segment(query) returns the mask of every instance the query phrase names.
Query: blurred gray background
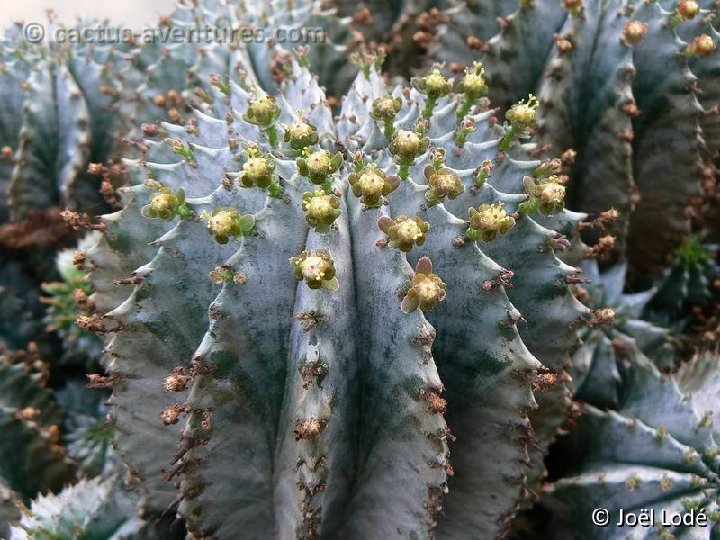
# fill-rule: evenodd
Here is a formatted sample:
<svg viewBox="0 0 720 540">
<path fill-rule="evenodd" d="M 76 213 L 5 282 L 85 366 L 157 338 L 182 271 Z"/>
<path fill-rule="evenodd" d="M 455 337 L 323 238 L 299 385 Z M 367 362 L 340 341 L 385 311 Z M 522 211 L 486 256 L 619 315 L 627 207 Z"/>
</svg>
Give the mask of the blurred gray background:
<svg viewBox="0 0 720 540">
<path fill-rule="evenodd" d="M 61 21 L 69 23 L 80 17 L 104 19 L 109 17 L 116 25 L 121 25 L 137 30 L 157 22 L 159 16 L 170 12 L 176 0 L 2 0 L 2 6 L 0 10 L 0 38 L 2 34 L 2 29 L 17 21 L 22 21 L 26 23 L 36 22 L 43 23 L 47 20 L 46 12 L 49 8 L 56 13 Z"/>
</svg>

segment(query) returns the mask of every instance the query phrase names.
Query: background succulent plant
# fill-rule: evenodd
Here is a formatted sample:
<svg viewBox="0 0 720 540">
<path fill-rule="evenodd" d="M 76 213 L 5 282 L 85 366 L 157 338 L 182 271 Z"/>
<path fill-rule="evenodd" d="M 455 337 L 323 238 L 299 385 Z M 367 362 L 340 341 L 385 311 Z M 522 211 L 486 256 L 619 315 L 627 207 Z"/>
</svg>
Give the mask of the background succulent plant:
<svg viewBox="0 0 720 540">
<path fill-rule="evenodd" d="M 706 354 L 685 365 L 672 377 L 662 375 L 648 362 L 641 360 L 623 365 L 623 385 L 617 410 L 603 411 L 588 405 L 583 407 L 582 413 L 570 436 L 558 441 L 560 455 L 565 455 L 565 469 L 546 496 L 547 504 L 555 509 L 552 515 L 563 522 L 551 534 L 586 534 L 593 538 L 624 538 L 630 533 L 682 536 L 689 535 L 698 538 L 711 538 L 717 534 L 717 428 L 713 426 L 712 418 L 717 407 L 714 401 L 717 397 L 717 358 Z M 620 508 L 628 512 L 646 509 L 655 511 L 655 520 L 651 527 L 616 527 Z M 708 520 L 706 526 L 661 526 L 662 515 L 682 514 L 691 510 L 702 511 Z M 608 508 L 612 518 L 608 528 L 593 527 L 589 517 L 593 507 Z"/>
</svg>

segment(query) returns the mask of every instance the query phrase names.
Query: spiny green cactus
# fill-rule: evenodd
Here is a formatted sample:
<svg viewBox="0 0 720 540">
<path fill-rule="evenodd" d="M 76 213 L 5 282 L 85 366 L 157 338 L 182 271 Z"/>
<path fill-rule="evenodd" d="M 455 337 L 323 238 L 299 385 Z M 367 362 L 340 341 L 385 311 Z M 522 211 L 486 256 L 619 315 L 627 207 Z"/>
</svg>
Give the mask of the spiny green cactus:
<svg viewBox="0 0 720 540">
<path fill-rule="evenodd" d="M 56 332 L 63 342 L 63 355 L 59 360 L 63 363 L 77 363 L 92 367 L 100 356 L 102 344 L 96 335 L 78 325 L 76 321 L 90 318 L 95 313 L 92 298 L 93 290 L 85 272 L 77 268 L 75 258 L 75 250 L 63 250 L 58 255 L 58 270 L 62 281 L 44 284 L 42 288 L 46 296 L 42 299 L 47 306 L 45 318 L 47 331 Z M 79 243 L 78 249 L 82 250 L 87 245 L 97 241 L 91 235 Z"/>
<path fill-rule="evenodd" d="M 105 178 L 110 179 L 118 170 L 110 162 L 115 146 L 115 108 L 118 92 L 111 74 L 117 53 L 110 47 L 71 46 L 62 44 L 30 45 L 21 38 L 18 27 L 9 30 L 0 46 L 0 105 L 2 160 L 0 167 L 0 258 L 2 262 L 2 321 L 24 321 L 0 330 L 0 339 L 10 348 L 20 348 L 35 339 L 46 354 L 53 348 L 42 332 L 42 309 L 37 304 L 41 282 L 56 279 L 55 250 L 72 244 L 73 238 L 60 213 L 61 207 L 101 214 L 108 209 L 99 190 Z M 107 168 L 97 165 L 107 162 Z"/>
<path fill-rule="evenodd" d="M 718 509 L 718 427 L 713 417 L 716 413 L 719 384 L 717 356 L 705 354 L 686 364 L 673 377 L 663 376 L 648 362 L 640 359 L 622 366 L 623 383 L 617 411 L 604 411 L 585 405 L 571 435 L 559 442 L 559 453 L 565 456 L 563 473 L 542 501 L 554 511 L 553 516 L 562 523 L 548 535 L 561 538 L 568 533 L 586 538 L 627 538 L 627 534 L 681 538 L 714 538 L 718 533 L 720 515 Z M 704 513 L 706 526 L 661 526 L 662 515 L 683 514 L 691 511 Z M 654 522 L 651 527 L 617 526 L 621 508 L 626 512 L 654 512 Z M 590 514 L 595 507 L 609 510 L 609 525 L 605 527 L 594 526 Z"/>
<path fill-rule="evenodd" d="M 533 382 L 542 358 L 549 383 L 543 389 L 560 392 L 566 399 L 538 423 L 559 424 L 569 404 L 562 374 L 576 341 L 574 328 L 585 315 L 564 282 L 577 272 L 554 257 L 580 217 L 553 205 L 550 216 L 517 208 L 537 195 L 524 193 L 528 178 L 543 184 L 546 167 L 528 157 L 518 138 L 528 134 L 494 125 L 491 112 L 468 112 L 464 95 L 428 97 L 418 91 L 386 88 L 373 65 L 363 66 L 334 126 L 324 95 L 308 72 L 296 65 L 276 100 L 280 116 L 257 127 L 262 92 L 229 82 L 230 94 L 218 88 L 195 115 L 197 128 L 189 132 L 164 124 L 174 143 L 148 139 L 143 162 L 148 183 L 124 191 L 124 210 L 105 217 L 105 238 L 86 254 L 94 267 L 95 300 L 105 327 L 119 451 L 147 492 L 144 506 L 162 511 L 180 500 L 179 510 L 195 533 L 229 538 L 242 525 L 252 536 L 330 537 L 343 531 L 352 537 L 403 535 L 453 537 L 470 527 L 490 536 L 503 531 L 526 492 L 527 477 L 539 478 L 542 468 L 527 413 L 534 407 Z M 193 211 L 171 221 L 144 218 L 142 209 L 162 190 L 185 190 L 185 203 Z M 280 193 L 242 182 L 252 147 L 272 156 Z M 321 148 L 310 145 L 299 159 L 291 143 L 271 134 L 275 122 L 291 124 L 302 119 L 314 125 Z M 472 223 L 495 223 L 470 218 L 501 206 L 514 216 L 493 240 L 474 242 Z M 402 103 L 393 122 L 373 119 L 374 102 L 391 93 Z M 202 215 L 252 217 L 240 235 Z M 324 212 L 307 204 L 314 188 L 338 199 Z M 491 466 L 477 467 L 476 455 L 494 455 Z M 450 428 L 459 436 L 449 452 L 445 410 Z M 129 298 L 113 282 L 135 284 Z M 462 189 L 440 189 L 446 179 Z M 461 144 L 454 135 L 459 128 L 466 134 Z"/>
<path fill-rule="evenodd" d="M 716 253 L 716 247 L 703 244 L 695 237 L 682 245 L 675 251 L 672 263 L 663 276 L 651 301 L 646 308 L 644 314 L 646 318 L 653 319 L 664 318 L 663 323 L 682 322 L 682 310 L 689 305 L 702 306 L 711 301 L 713 295 L 714 281 L 719 278 L 718 269 L 715 261 Z"/>
<path fill-rule="evenodd" d="M 167 533 L 152 522 L 145 521 L 135 515 L 136 496 L 124 489 L 119 476 L 110 474 L 105 477 L 99 476 L 90 480 L 82 480 L 54 495 L 42 496 L 32 502 L 31 507 L 24 510 L 21 520 L 11 530 L 11 539 L 16 540 L 50 540 L 71 538 L 80 540 L 121 539 L 167 539 L 179 537 L 179 534 Z"/>
<path fill-rule="evenodd" d="M 67 445 L 67 455 L 76 465 L 78 477 L 92 477 L 108 471 L 112 468 L 119 470 L 119 460 L 111 448 L 114 430 L 107 420 L 108 407 L 105 402 L 109 396 L 108 390 L 92 387 L 88 388 L 86 381 L 71 379 L 60 389 L 54 393 L 54 397 L 63 414 L 63 430 L 66 435 L 64 439 Z"/>
</svg>

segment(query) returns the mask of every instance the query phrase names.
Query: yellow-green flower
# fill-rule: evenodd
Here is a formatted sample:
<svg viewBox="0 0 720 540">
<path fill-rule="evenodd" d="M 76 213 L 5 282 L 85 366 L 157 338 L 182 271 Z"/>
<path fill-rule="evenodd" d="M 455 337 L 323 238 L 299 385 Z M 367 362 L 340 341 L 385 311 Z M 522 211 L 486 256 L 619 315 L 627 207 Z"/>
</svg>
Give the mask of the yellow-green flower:
<svg viewBox="0 0 720 540">
<path fill-rule="evenodd" d="M 450 169 L 445 167 L 436 168 L 429 165 L 424 169 L 424 174 L 429 186 L 429 189 L 426 194 L 426 198 L 431 205 L 437 204 L 443 201 L 447 198 L 452 200 L 464 193 L 465 187 L 460 177 Z"/>
<path fill-rule="evenodd" d="M 277 104 L 275 98 L 271 96 L 262 96 L 249 100 L 249 104 L 248 109 L 243 118 L 248 122 L 260 126 L 258 127 L 266 128 L 272 125 L 277 119 L 281 113 L 281 109 Z"/>
<path fill-rule="evenodd" d="M 384 198 L 397 188 L 400 182 L 399 178 L 395 176 L 387 176 L 384 171 L 374 164 L 371 164 L 358 171 L 351 173 L 348 178 L 352 191 L 356 197 L 360 197 L 362 201 L 367 207 L 372 208 L 380 206 Z"/>
<path fill-rule="evenodd" d="M 275 162 L 271 155 L 262 156 L 257 149 L 252 147 L 247 150 L 248 159 L 243 165 L 238 178 L 241 185 L 248 188 L 253 187 L 257 187 L 261 189 L 265 189 L 273 183 L 275 167 Z"/>
<path fill-rule="evenodd" d="M 474 240 L 480 239 L 486 242 L 492 241 L 499 235 L 504 234 L 515 225 L 515 219 L 507 214 L 502 203 L 496 203 L 494 204 L 482 204 L 476 208 L 469 208 L 469 229 L 466 234 L 469 239 Z"/>
<path fill-rule="evenodd" d="M 562 184 L 558 176 L 552 175 L 538 182 L 531 177 L 525 177 L 523 181 L 530 198 L 529 202 L 533 205 L 537 204 L 537 209 L 544 215 L 550 215 L 562 211 L 564 207 L 564 200 L 566 189 Z"/>
<path fill-rule="evenodd" d="M 438 67 L 434 67 L 426 76 L 412 79 L 411 82 L 414 87 L 421 93 L 432 99 L 436 99 L 447 95 L 452 92 L 452 82 L 444 76 Z"/>
<path fill-rule="evenodd" d="M 299 171 L 301 175 L 308 177 L 313 184 L 321 185 L 327 182 L 332 174 L 338 170 L 342 164 L 342 156 L 339 152 L 334 154 L 324 149 L 322 149 L 308 154 L 304 157 L 299 158 L 296 162 Z"/>
<path fill-rule="evenodd" d="M 446 288 L 445 284 L 440 277 L 433 273 L 432 263 L 428 257 L 421 257 L 417 264 L 413 278 L 411 279 L 410 286 L 401 304 L 401 308 L 404 313 L 409 313 L 419 309 L 422 311 L 431 311 L 435 305 L 445 300 L 446 294 Z"/>
<path fill-rule="evenodd" d="M 317 144 L 319 140 L 316 127 L 309 123 L 303 120 L 299 120 L 299 121 L 289 126 L 285 126 L 284 137 L 284 141 L 289 144 L 292 149 L 297 150 L 302 150 L 310 146 Z"/>
<path fill-rule="evenodd" d="M 307 223 L 311 226 L 318 232 L 327 232 L 341 213 L 339 198 L 333 194 L 326 194 L 324 190 L 320 189 L 312 193 L 308 192 L 303 193 L 302 198 L 302 209 L 307 213 L 306 218 Z"/>
<path fill-rule="evenodd" d="M 404 215 L 400 215 L 394 220 L 384 215 L 378 219 L 378 226 L 388 237 L 390 247 L 399 249 L 404 252 L 408 252 L 415 246 L 422 246 L 426 239 L 425 235 L 430 227 L 427 222 L 416 216 L 412 218 Z"/>
<path fill-rule="evenodd" d="M 141 211 L 143 216 L 152 219 L 162 219 L 167 221 L 171 220 L 177 216 L 182 217 L 188 217 L 193 215 L 193 211 L 185 201 L 185 193 L 182 188 L 175 192 L 169 187 L 161 187 L 151 196 L 149 204 L 143 207 Z"/>
<path fill-rule="evenodd" d="M 531 94 L 526 100 L 522 100 L 511 106 L 510 110 L 506 112 L 506 118 L 515 130 L 522 132 L 526 132 L 536 127 L 536 110 L 539 104 L 538 98 Z"/>
<path fill-rule="evenodd" d="M 486 95 L 488 94 L 488 88 L 487 83 L 484 77 L 485 72 L 484 68 L 480 62 L 474 62 L 472 66 L 465 69 L 465 75 L 458 88 L 458 91 L 464 93 L 467 98 L 474 100 Z"/>
<path fill-rule="evenodd" d="M 304 251 L 296 257 L 292 257 L 290 261 L 293 267 L 296 279 L 300 280 L 304 280 L 311 289 L 318 289 L 322 288 L 332 291 L 338 290 L 339 286 L 334 265 L 334 261 L 327 250 L 317 250 L 313 251 Z"/>
<path fill-rule="evenodd" d="M 429 146 L 429 138 L 414 131 L 404 130 L 398 130 L 394 135 L 389 147 L 390 153 L 403 162 L 411 163 L 415 158 L 420 156 L 426 152 Z"/>
<path fill-rule="evenodd" d="M 237 209 L 218 209 L 210 213 L 204 212 L 201 217 L 208 222 L 208 228 L 219 244 L 227 244 L 230 238 L 236 238 L 242 235 L 246 235 L 250 233 L 254 227 L 255 223 L 255 218 L 251 215 L 241 215 Z"/>
</svg>

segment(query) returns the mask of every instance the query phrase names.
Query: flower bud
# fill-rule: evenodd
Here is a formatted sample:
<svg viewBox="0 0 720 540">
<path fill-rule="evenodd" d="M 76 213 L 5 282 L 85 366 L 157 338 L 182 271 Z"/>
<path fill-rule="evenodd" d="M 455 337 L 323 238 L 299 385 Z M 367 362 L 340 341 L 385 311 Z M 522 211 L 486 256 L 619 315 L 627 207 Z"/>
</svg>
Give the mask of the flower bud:
<svg viewBox="0 0 720 540">
<path fill-rule="evenodd" d="M 637 20 L 633 20 L 625 24 L 623 34 L 623 38 L 625 42 L 631 45 L 637 45 L 646 35 L 648 28 L 647 24 Z"/>
<path fill-rule="evenodd" d="M 700 9 L 698 3 L 694 0 L 680 0 L 680 1 L 676 10 L 676 13 L 679 18 L 686 21 L 692 19 L 698 14 Z"/>
<path fill-rule="evenodd" d="M 708 56 L 714 52 L 716 48 L 716 45 L 710 36 L 703 34 L 694 39 L 692 43 L 687 46 L 686 50 L 686 54 L 690 56 Z"/>
<path fill-rule="evenodd" d="M 373 119 L 385 122 L 392 122 L 400 110 L 402 105 L 402 101 L 400 97 L 386 96 L 375 99 L 372 104 L 372 108 L 370 114 Z"/>
</svg>

